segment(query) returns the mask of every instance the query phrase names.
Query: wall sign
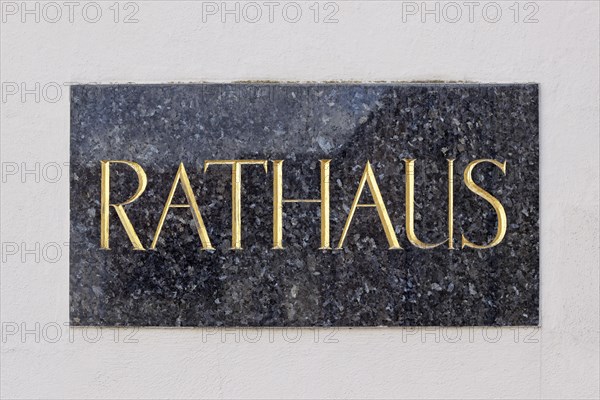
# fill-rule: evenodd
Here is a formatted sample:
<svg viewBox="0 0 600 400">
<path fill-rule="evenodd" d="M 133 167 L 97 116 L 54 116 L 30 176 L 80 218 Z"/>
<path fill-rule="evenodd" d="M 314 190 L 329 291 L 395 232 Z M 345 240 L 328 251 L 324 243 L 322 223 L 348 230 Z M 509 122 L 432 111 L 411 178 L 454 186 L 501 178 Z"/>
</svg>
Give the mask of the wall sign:
<svg viewBox="0 0 600 400">
<path fill-rule="evenodd" d="M 70 318 L 73 325 L 208 326 L 341 326 L 536 325 L 538 321 L 539 267 L 538 88 L 533 84 L 498 85 L 456 84 L 200 84 L 165 85 L 87 85 L 71 87 L 71 175 Z"/>
</svg>

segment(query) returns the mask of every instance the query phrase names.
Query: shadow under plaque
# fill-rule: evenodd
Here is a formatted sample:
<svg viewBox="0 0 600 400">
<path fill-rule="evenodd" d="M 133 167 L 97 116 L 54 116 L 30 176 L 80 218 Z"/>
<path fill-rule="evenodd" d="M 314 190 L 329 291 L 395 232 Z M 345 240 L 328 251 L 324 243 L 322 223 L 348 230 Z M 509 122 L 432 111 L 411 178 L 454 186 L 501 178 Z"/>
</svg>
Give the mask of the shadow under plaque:
<svg viewBox="0 0 600 400">
<path fill-rule="evenodd" d="M 70 320 L 72 325 L 147 326 L 413 326 L 538 325 L 539 267 L 538 85 L 529 84 L 256 84 L 81 85 L 71 87 L 70 186 Z M 507 219 L 501 223 L 501 211 L 465 180 L 465 171 L 474 160 L 496 160 L 472 164 L 472 181 L 499 203 Z M 141 249 L 137 250 L 117 211 L 125 214 Z M 414 203 L 407 188 L 407 166 L 414 168 Z M 132 203 L 116 207 L 134 196 L 144 173 L 147 184 Z M 165 207 L 178 170 L 179 177 L 171 203 L 182 207 Z M 486 247 L 502 234 L 500 242 L 488 248 L 462 247 L 463 241 Z M 233 164 L 231 160 L 254 160 L 254 164 Z M 329 215 L 321 213 L 327 197 Z M 194 217 L 194 202 L 203 224 Z M 275 249 L 279 231 L 282 249 Z M 210 160 L 229 160 L 219 166 Z M 310 198 L 312 202 L 284 201 Z M 364 187 L 355 202 L 361 181 Z M 440 244 L 430 249 L 422 244 Z"/>
</svg>

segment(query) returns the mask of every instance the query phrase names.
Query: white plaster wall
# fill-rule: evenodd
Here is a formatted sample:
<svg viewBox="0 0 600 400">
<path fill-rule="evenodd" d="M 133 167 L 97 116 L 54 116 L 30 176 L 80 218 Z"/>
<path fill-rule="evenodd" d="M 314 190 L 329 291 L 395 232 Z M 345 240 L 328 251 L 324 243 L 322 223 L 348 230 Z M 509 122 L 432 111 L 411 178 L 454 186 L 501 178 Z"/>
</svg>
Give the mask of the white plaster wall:
<svg viewBox="0 0 600 400">
<path fill-rule="evenodd" d="M 1 193 L 1 318 L 2 322 L 1 389 L 2 398 L 313 398 L 318 397 L 395 398 L 599 398 L 599 2 L 536 2 L 538 23 L 523 23 L 525 2 L 520 2 L 520 22 L 513 22 L 512 2 L 498 2 L 503 13 L 499 23 L 486 22 L 481 13 L 482 0 L 472 23 L 468 19 L 468 8 L 459 0 L 464 15 L 458 23 L 420 19 L 420 14 L 402 19 L 402 1 L 338 1 L 337 24 L 314 23 L 310 2 L 297 1 L 304 13 L 299 23 L 285 22 L 278 7 L 272 24 L 264 18 L 257 23 L 221 21 L 219 15 L 202 18 L 202 2 L 180 1 L 138 2 L 137 24 L 114 23 L 110 2 L 98 1 L 104 16 L 95 24 L 82 19 L 80 2 L 70 23 L 62 2 L 63 16 L 57 23 L 47 22 L 56 15 L 50 7 L 37 24 L 30 14 L 23 23 L 4 0 L 1 30 L 1 78 L 4 97 L 1 104 L 1 155 L 4 174 Z M 55 103 L 52 82 L 122 82 L 223 81 L 254 80 L 462 80 L 488 82 L 540 82 L 541 230 L 541 329 L 346 329 L 313 331 L 295 331 L 270 330 L 241 332 L 192 329 L 161 329 L 121 330 L 118 340 L 108 328 L 94 344 L 95 330 L 67 329 L 69 292 L 68 238 L 68 169 L 55 183 L 55 165 L 69 162 L 69 100 L 66 86 Z M 11 95 L 12 83 L 48 88 L 37 103 L 34 95 Z M 21 176 L 23 166 L 34 169 L 39 162 L 39 172 Z M 53 243 L 57 243 L 63 254 L 57 257 Z M 15 164 L 20 169 L 15 176 L 10 174 Z M 86 18 L 95 17 L 92 8 Z"/>
</svg>

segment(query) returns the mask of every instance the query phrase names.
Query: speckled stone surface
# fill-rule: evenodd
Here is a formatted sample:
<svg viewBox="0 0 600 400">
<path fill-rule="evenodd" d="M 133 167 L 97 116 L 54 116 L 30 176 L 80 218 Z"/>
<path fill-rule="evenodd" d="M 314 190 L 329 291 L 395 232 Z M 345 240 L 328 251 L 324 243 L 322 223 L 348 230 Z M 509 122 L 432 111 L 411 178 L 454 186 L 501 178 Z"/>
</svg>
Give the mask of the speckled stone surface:
<svg viewBox="0 0 600 400">
<path fill-rule="evenodd" d="M 539 268 L 538 85 L 416 84 L 323 84 L 319 85 L 235 84 L 201 85 L 139 85 L 73 86 L 71 92 L 71 171 L 70 320 L 73 325 L 204 326 L 388 326 L 538 325 Z M 367 159 L 371 162 L 402 250 L 390 250 L 375 208 L 358 208 L 343 250 L 320 251 L 319 204 L 284 204 L 284 250 L 272 250 L 272 162 L 266 175 L 260 166 L 244 166 L 242 176 L 242 251 L 231 251 L 231 167 L 215 165 L 203 174 L 203 161 L 219 159 L 283 159 L 284 198 L 319 198 L 319 159 L 331 159 L 331 245 L 337 244 Z M 100 250 L 100 160 L 132 160 L 142 165 L 148 177 L 148 187 L 139 199 L 125 208 L 144 246 L 149 248 L 179 163 L 184 162 L 215 252 L 202 251 L 189 208 L 170 210 L 155 251 L 134 251 L 115 213 L 111 210 L 111 250 Z M 427 251 L 410 245 L 405 230 L 404 158 L 417 158 L 415 175 L 416 231 L 422 241 L 437 242 L 447 238 L 447 158 L 455 158 L 454 227 L 455 251 L 443 246 Z M 474 180 L 500 200 L 507 212 L 508 228 L 503 242 L 489 250 L 459 249 L 462 232 L 474 243 L 488 243 L 495 234 L 497 217 L 492 207 L 465 187 L 461 176 L 468 162 L 482 157 L 508 161 L 506 175 L 492 165 L 480 165 L 474 172 Z M 122 202 L 134 193 L 137 184 L 134 172 L 126 166 L 114 165 L 111 170 L 111 199 Z M 174 202 L 187 203 L 180 187 Z M 371 202 L 368 189 L 360 202 Z"/>
</svg>

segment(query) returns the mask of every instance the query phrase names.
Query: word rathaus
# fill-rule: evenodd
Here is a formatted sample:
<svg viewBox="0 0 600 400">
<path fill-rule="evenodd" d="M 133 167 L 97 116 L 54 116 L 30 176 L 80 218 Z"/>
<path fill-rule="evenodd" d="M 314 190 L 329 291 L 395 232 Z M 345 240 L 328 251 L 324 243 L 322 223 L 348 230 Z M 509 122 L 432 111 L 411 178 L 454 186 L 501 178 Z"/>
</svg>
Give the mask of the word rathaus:
<svg viewBox="0 0 600 400">
<path fill-rule="evenodd" d="M 114 209 L 135 250 L 145 250 L 125 210 L 124 206 L 132 203 L 142 195 L 147 185 L 146 173 L 137 162 L 122 160 L 102 160 L 101 165 L 101 248 L 109 251 L 110 209 Z M 272 160 L 273 178 L 273 249 L 283 249 L 283 204 L 296 202 L 315 203 L 320 204 L 321 230 L 320 250 L 332 250 L 330 239 L 330 160 L 320 160 L 320 199 L 283 199 L 283 160 Z M 401 249 L 396 234 L 385 205 L 370 162 L 367 162 L 362 175 L 350 210 L 336 248 L 342 249 L 356 210 L 360 207 L 372 207 L 376 209 L 391 250 Z M 149 249 L 155 249 L 168 212 L 172 208 L 190 208 L 200 240 L 202 250 L 214 250 L 206 228 L 184 165 L 181 163 L 178 168 Z M 449 249 L 453 249 L 453 225 L 454 159 L 447 159 L 448 173 L 448 239 L 438 243 L 426 243 L 420 240 L 415 233 L 414 181 L 415 159 L 404 159 L 405 167 L 405 191 L 406 233 L 408 241 L 414 246 L 421 249 L 431 249 L 447 243 Z M 487 249 L 498 245 L 504 238 L 507 227 L 507 220 L 504 208 L 498 200 L 473 181 L 472 174 L 476 166 L 482 163 L 491 163 L 506 174 L 506 163 L 491 159 L 478 159 L 469 163 L 464 170 L 464 183 L 468 189 L 488 202 L 495 210 L 497 217 L 497 227 L 495 236 L 488 244 L 474 244 L 461 234 L 461 248 Z M 246 165 L 261 165 L 267 173 L 269 160 L 205 160 L 204 165 L 204 174 L 212 165 L 224 165 L 232 167 L 232 231 L 231 250 L 242 250 L 241 219 L 242 211 L 242 168 Z M 110 200 L 110 172 L 111 164 L 123 164 L 132 168 L 138 176 L 138 189 L 127 201 L 112 204 Z M 176 190 L 180 185 L 183 190 L 188 204 L 172 204 Z M 373 203 L 359 203 L 366 183 L 373 199 Z"/>
</svg>

